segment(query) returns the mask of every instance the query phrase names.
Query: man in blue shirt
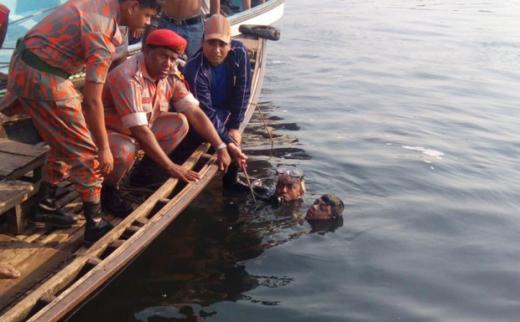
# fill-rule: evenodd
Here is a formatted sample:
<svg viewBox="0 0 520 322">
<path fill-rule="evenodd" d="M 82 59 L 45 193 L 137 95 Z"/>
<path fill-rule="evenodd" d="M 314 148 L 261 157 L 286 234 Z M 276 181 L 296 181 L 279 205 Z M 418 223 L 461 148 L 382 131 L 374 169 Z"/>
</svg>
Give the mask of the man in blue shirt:
<svg viewBox="0 0 520 322">
<path fill-rule="evenodd" d="M 231 33 L 229 21 L 222 15 L 216 14 L 210 17 L 204 27 L 204 38 L 201 49 L 189 60 L 184 70 L 185 75 L 193 94 L 199 101 L 201 107 L 213 123 L 222 140 L 227 144 L 228 152 L 240 168 L 245 167 L 247 158 L 241 151 L 240 147 L 242 139 L 239 129 L 249 102 L 251 82 L 251 68 L 246 47 L 240 42 L 236 40 L 231 40 Z M 230 171 L 231 176 L 234 171 Z"/>
</svg>

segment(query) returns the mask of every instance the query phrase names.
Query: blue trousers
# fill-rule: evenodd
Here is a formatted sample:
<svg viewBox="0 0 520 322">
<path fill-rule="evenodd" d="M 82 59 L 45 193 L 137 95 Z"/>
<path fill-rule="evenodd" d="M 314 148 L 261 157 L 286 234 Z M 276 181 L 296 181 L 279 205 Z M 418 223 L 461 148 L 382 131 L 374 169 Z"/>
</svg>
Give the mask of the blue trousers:
<svg viewBox="0 0 520 322">
<path fill-rule="evenodd" d="M 186 49 L 186 53 L 188 58 L 192 56 L 200 49 L 202 41 L 203 35 L 203 21 L 202 17 L 199 23 L 197 23 L 188 25 L 184 24 L 175 24 L 161 17 L 159 25 L 159 28 L 165 28 L 171 30 L 175 32 L 187 40 L 188 45 Z"/>
</svg>

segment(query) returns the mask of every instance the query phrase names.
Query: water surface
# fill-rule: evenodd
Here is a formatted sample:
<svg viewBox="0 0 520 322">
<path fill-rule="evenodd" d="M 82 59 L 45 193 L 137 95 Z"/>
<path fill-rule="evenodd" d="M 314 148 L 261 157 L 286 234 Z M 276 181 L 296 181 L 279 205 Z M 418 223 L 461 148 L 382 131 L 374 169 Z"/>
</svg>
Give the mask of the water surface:
<svg viewBox="0 0 520 322">
<path fill-rule="evenodd" d="M 73 317 L 71 321 L 351 321 L 517 321 L 520 314 L 520 220 L 518 213 L 520 202 L 519 128 L 520 76 L 519 3 L 515 1 L 409 1 L 301 0 L 287 1 L 280 43 L 269 43 L 268 68 L 261 99 L 262 108 L 275 134 L 275 150 L 270 158 L 269 144 L 259 118 L 254 119 L 247 138 L 253 176 L 269 176 L 277 164 L 294 164 L 305 170 L 308 190 L 302 210 L 322 192 L 332 192 L 342 197 L 347 205 L 343 227 L 314 233 L 308 224 L 295 222 L 287 212 L 250 206 L 247 196 L 222 195 L 217 179 L 153 245 L 102 292 Z"/>
</svg>

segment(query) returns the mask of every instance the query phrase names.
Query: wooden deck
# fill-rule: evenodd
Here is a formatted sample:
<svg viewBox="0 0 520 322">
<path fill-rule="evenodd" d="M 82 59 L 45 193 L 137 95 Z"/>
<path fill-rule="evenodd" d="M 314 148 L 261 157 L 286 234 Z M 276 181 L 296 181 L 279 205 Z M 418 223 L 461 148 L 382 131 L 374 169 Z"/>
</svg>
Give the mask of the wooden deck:
<svg viewBox="0 0 520 322">
<path fill-rule="evenodd" d="M 0 138 L 0 164 L 2 165 L 0 168 L 0 179 L 18 179 L 32 172 L 33 183 L 39 181 L 41 177 L 41 169 L 48 149 L 44 146 L 36 146 L 13 141 L 6 138 Z"/>
<path fill-rule="evenodd" d="M 27 227 L 23 233 L 13 235 L 9 234 L 0 234 L 0 262 L 11 265 L 21 272 L 22 277 L 17 279 L 6 279 L 0 280 L 0 304 L 7 306 L 33 287 L 44 278 L 54 273 L 64 263 L 71 258 L 73 254 L 81 245 L 83 238 L 83 231 L 82 227 L 84 223 L 82 216 L 76 216 L 78 223 L 69 229 L 49 230 L 44 227 L 29 223 Z M 59 194 L 59 204 L 64 206 L 64 210 L 69 213 L 78 213 L 81 207 L 78 194 L 69 185 L 60 187 Z M 6 230 L 9 223 L 4 223 L 2 231 Z"/>
</svg>

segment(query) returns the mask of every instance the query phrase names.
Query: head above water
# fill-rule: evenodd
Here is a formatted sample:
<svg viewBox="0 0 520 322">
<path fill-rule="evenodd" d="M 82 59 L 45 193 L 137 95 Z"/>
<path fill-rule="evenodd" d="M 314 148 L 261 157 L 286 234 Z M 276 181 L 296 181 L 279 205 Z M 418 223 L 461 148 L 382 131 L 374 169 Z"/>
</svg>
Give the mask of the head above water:
<svg viewBox="0 0 520 322">
<path fill-rule="evenodd" d="M 231 31 L 230 24 L 226 17 L 219 14 L 214 14 L 205 22 L 204 29 L 204 40 L 202 44 L 202 48 L 204 56 L 213 66 L 217 66 L 224 62 L 224 61 L 228 55 L 231 48 Z"/>
<path fill-rule="evenodd" d="M 186 40 L 171 30 L 165 29 L 157 29 L 149 34 L 146 39 L 144 51 L 145 63 L 148 74 L 155 79 L 162 79 L 166 77 L 174 70 L 178 57 L 183 54 L 187 44 Z"/>
<path fill-rule="evenodd" d="M 161 0 L 119 0 L 120 8 L 119 24 L 123 26 L 127 26 L 130 32 L 143 29 L 151 23 L 151 18 L 159 12 L 161 7 Z"/>
<path fill-rule="evenodd" d="M 342 218 L 342 214 L 344 209 L 344 204 L 342 200 L 338 197 L 332 194 L 325 194 L 316 199 L 313 204 L 309 209 L 307 213 L 305 218 L 310 221 L 325 220 L 334 220 Z"/>
<path fill-rule="evenodd" d="M 275 194 L 284 202 L 288 202 L 302 199 L 305 192 L 305 188 L 303 172 L 302 170 L 292 167 L 279 167 L 277 170 L 278 176 L 276 186 Z"/>
</svg>

